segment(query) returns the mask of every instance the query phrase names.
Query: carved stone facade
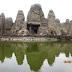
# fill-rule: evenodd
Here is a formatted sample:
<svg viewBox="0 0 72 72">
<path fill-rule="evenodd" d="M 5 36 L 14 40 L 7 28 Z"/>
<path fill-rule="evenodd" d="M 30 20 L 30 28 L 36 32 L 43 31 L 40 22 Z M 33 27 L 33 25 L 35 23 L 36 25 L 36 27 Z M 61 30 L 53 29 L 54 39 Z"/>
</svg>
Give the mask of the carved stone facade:
<svg viewBox="0 0 72 72">
<path fill-rule="evenodd" d="M 11 35 L 11 30 L 13 23 L 12 18 L 5 18 L 5 16 L 3 12 L 0 16 L 0 35 L 9 35 L 7 36 Z"/>
<path fill-rule="evenodd" d="M 2 13 L 0 16 L 0 35 L 4 35 L 5 33 L 5 15 Z"/>
<path fill-rule="evenodd" d="M 11 30 L 13 25 L 13 21 L 12 18 L 6 18 L 5 21 L 5 35 L 9 35 L 7 36 L 11 35 Z"/>
<path fill-rule="evenodd" d="M 40 31 L 40 35 L 47 35 L 48 33 L 48 26 L 47 19 L 46 18 L 42 18 L 41 21 Z"/>
<path fill-rule="evenodd" d="M 48 17 L 46 18 L 44 17 L 44 13 L 43 12 L 40 4 L 35 4 L 33 5 L 32 5 L 28 13 L 27 17 L 27 21 L 25 21 L 25 19 L 24 14 L 22 10 L 19 10 L 15 21 L 13 24 L 12 18 L 5 18 L 5 15 L 2 13 L 0 16 L 0 35 L 6 35 L 9 36 L 9 35 L 13 36 L 11 35 L 15 36 L 19 36 L 32 35 L 38 35 L 36 36 L 43 35 L 67 35 L 72 36 L 72 21 L 69 21 L 69 19 L 66 19 L 66 22 L 62 23 L 61 24 L 59 19 L 56 19 L 55 15 L 53 11 L 54 10 L 50 10 L 48 14 Z"/>
<path fill-rule="evenodd" d="M 62 23 L 60 28 L 61 30 L 62 33 L 63 31 L 63 35 L 71 35 L 71 30 L 72 32 L 71 28 L 71 24 L 72 25 L 70 21 L 68 20 L 70 19 L 66 19 L 66 22 Z"/>
<path fill-rule="evenodd" d="M 42 10 L 41 5 L 37 4 L 33 4 L 35 5 L 32 5 L 28 13 L 27 20 L 27 28 L 30 33 L 30 34 L 35 35 L 37 34 L 38 36 L 40 34 L 41 30 L 42 21 L 40 21 L 44 18 L 44 14 Z"/>
<path fill-rule="evenodd" d="M 12 35 L 18 35 L 19 37 L 19 35 L 23 36 L 27 34 L 28 32 L 26 28 L 26 24 L 23 12 L 22 10 L 19 10 L 17 15 L 16 20 L 12 28 Z"/>
<path fill-rule="evenodd" d="M 56 19 L 55 15 L 53 11 L 54 10 L 50 10 L 48 16 L 47 21 L 48 19 L 48 29 L 49 27 L 48 31 L 49 29 L 49 34 L 54 35 L 59 35 L 60 31 L 60 20 L 58 19 Z"/>
</svg>

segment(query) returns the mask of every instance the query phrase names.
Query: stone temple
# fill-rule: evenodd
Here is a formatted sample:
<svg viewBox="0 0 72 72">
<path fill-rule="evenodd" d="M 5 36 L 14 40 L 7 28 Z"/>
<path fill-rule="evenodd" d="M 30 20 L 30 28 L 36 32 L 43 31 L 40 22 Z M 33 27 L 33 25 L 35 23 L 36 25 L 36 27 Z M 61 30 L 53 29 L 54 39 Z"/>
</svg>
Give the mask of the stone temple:
<svg viewBox="0 0 72 72">
<path fill-rule="evenodd" d="M 27 16 L 27 20 L 25 22 L 25 19 L 24 14 L 22 10 L 19 10 L 15 21 L 13 24 L 13 21 L 11 17 L 5 18 L 5 16 L 3 12 L 0 16 L 0 36 L 4 36 L 2 35 L 9 36 L 20 36 L 35 35 L 39 36 L 43 35 L 41 36 L 46 35 L 63 35 L 72 36 L 72 20 L 70 21 L 71 20 L 67 19 L 66 20 L 63 24 L 62 22 L 61 24 L 59 19 L 56 19 L 56 17 L 53 11 L 54 10 L 50 10 L 48 14 L 48 16 L 46 19 L 45 17 L 42 9 L 40 4 L 36 4 L 32 5 L 29 11 Z"/>
</svg>

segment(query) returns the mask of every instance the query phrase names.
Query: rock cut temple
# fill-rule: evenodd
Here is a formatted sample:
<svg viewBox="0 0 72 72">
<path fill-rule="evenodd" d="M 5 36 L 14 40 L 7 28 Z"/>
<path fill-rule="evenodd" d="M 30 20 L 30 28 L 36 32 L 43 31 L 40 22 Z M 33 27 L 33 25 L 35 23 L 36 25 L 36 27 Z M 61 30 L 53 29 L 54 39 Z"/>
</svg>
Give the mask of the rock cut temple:
<svg viewBox="0 0 72 72">
<path fill-rule="evenodd" d="M 25 19 L 24 14 L 22 10 L 19 10 L 15 21 L 13 24 L 13 21 L 11 17 L 5 18 L 5 16 L 3 12 L 0 16 L 0 35 L 3 36 L 1 35 L 12 36 L 18 36 L 33 35 L 39 35 L 37 36 L 42 35 L 42 36 L 45 35 L 65 35 L 72 36 L 72 20 L 70 21 L 71 20 L 67 19 L 66 20 L 63 24 L 62 22 L 61 24 L 59 19 L 56 19 L 55 15 L 53 11 L 54 10 L 50 10 L 48 14 L 48 16 L 46 19 L 45 17 L 40 4 L 36 4 L 32 5 L 28 13 L 27 17 L 27 21 L 25 21 Z"/>
</svg>

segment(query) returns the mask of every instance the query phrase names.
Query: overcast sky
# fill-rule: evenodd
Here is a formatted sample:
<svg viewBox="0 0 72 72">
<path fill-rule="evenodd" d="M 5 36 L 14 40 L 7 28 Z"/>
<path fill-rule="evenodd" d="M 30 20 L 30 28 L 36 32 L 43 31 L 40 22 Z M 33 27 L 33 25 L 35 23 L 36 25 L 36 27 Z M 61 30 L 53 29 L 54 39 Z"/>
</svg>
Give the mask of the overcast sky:
<svg viewBox="0 0 72 72">
<path fill-rule="evenodd" d="M 65 22 L 66 19 L 68 19 L 72 20 L 72 0 L 0 0 L 0 14 L 3 12 L 5 15 L 5 17 L 12 17 L 13 19 L 13 21 L 15 21 L 17 14 L 18 10 L 23 10 L 25 17 L 26 19 L 29 10 L 31 6 L 32 5 L 36 3 L 37 5 L 37 3 L 40 4 L 41 4 L 42 9 L 46 18 L 47 18 L 49 10 L 53 10 L 55 14 L 56 18 L 59 18 L 61 22 Z"/>
</svg>

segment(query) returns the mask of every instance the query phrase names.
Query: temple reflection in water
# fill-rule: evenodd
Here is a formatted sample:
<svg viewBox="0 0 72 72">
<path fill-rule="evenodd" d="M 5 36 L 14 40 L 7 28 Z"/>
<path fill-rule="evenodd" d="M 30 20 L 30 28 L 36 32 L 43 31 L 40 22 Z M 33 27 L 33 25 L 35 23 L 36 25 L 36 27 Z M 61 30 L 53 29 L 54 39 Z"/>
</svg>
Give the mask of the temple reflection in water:
<svg viewBox="0 0 72 72">
<path fill-rule="evenodd" d="M 25 55 L 26 55 L 27 61 L 29 65 L 31 70 L 36 71 L 38 71 L 41 67 L 42 66 L 45 59 L 47 59 L 49 65 L 52 66 L 54 65 L 55 59 L 57 57 L 59 57 L 60 53 L 65 53 L 66 57 L 70 57 L 69 56 L 70 53 L 72 57 L 72 44 L 69 42 L 54 42 L 40 43 L 24 43 L 20 42 L 22 43 L 16 42 L 0 42 L 0 60 L 3 64 L 5 58 L 11 58 L 13 54 L 14 53 L 16 57 L 16 62 L 17 60 L 18 65 L 22 65 L 23 64 L 24 56 Z"/>
</svg>

